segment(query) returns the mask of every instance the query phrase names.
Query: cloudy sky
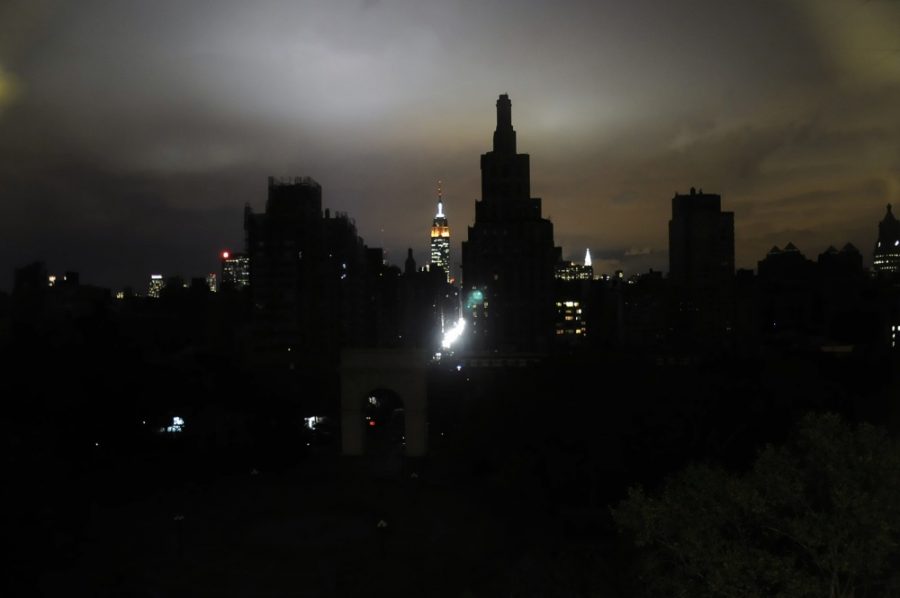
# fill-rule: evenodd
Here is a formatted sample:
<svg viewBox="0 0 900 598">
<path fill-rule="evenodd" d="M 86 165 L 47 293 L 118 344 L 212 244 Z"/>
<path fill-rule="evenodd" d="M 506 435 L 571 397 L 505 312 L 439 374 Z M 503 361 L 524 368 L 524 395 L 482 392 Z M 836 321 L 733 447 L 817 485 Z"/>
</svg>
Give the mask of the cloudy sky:
<svg viewBox="0 0 900 598">
<path fill-rule="evenodd" d="M 204 0 L 3 0 L 0 4 L 0 288 L 10 288 L 12 267 L 43 258 L 51 271 L 80 270 L 85 281 L 108 286 L 143 285 L 151 272 L 196 276 L 215 269 L 218 249 L 241 248 L 243 204 L 264 208 L 267 176 L 310 175 L 323 185 L 325 206 L 351 213 L 368 245 L 385 247 L 392 262 L 401 264 L 408 245 L 424 263 L 437 179 L 442 179 L 457 259 L 480 190 L 479 155 L 490 148 L 497 94 L 510 93 L 520 152 L 531 153 L 533 195 L 541 197 L 565 256 L 580 258 L 588 246 L 601 270 L 623 267 L 630 272 L 667 268 L 667 226 L 672 195 L 695 186 L 723 195 L 725 209 L 735 211 L 737 266 L 753 267 L 769 247 L 792 241 L 813 258 L 830 244 L 855 243 L 868 261 L 885 204 L 900 201 L 900 0 L 637 0 L 621 1 L 451 0 Z"/>
</svg>

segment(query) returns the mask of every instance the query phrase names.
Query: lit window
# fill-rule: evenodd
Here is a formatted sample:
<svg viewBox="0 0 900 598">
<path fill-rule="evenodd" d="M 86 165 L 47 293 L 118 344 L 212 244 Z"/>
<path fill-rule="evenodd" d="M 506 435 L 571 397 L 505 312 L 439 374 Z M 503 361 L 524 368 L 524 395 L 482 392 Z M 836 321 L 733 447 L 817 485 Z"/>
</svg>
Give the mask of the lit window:
<svg viewBox="0 0 900 598">
<path fill-rule="evenodd" d="M 166 432 L 171 433 L 178 433 L 182 432 L 185 424 L 185 422 L 183 418 L 176 416 L 174 416 L 172 422 L 173 423 L 165 428 Z"/>
</svg>

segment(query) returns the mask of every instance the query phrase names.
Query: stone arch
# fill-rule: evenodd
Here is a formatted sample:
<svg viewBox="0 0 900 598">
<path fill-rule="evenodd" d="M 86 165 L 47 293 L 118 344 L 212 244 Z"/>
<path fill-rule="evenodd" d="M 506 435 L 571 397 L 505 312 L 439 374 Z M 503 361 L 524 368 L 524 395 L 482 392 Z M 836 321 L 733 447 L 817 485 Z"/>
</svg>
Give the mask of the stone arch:
<svg viewBox="0 0 900 598">
<path fill-rule="evenodd" d="M 423 457 L 427 452 L 427 398 L 426 373 L 429 355 L 420 351 L 403 350 L 351 349 L 343 351 L 341 362 L 341 423 L 342 453 L 351 457 L 365 454 L 365 423 L 363 407 L 369 392 L 375 389 L 389 390 L 398 396 L 403 403 L 405 411 L 406 456 L 411 457 Z"/>
</svg>

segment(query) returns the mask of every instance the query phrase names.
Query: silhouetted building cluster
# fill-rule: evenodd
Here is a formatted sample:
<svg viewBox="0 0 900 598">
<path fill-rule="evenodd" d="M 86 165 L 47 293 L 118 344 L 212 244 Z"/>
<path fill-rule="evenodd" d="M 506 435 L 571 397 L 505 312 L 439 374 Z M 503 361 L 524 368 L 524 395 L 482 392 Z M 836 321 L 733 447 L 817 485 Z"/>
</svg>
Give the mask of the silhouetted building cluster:
<svg viewBox="0 0 900 598">
<path fill-rule="evenodd" d="M 257 215 L 249 206 L 245 209 L 246 253 L 249 263 L 252 321 L 248 356 L 262 365 L 292 369 L 316 367 L 335 364 L 341 347 L 377 344 L 379 317 L 379 277 L 384 277 L 383 252 L 366 246 L 357 233 L 356 225 L 347 214 L 322 209 L 322 188 L 313 178 L 298 178 L 283 180 L 270 178 L 265 212 Z"/>
<path fill-rule="evenodd" d="M 900 356 L 900 226 L 888 206 L 875 247 L 874 272 L 865 271 L 862 254 L 851 243 L 829 247 L 812 261 L 791 242 L 771 249 L 752 270 L 735 270 L 734 214 L 722 211 L 722 196 L 695 190 L 674 196 L 669 227 L 670 273 L 595 273 L 589 249 L 582 263 L 564 261 L 538 198 L 531 197 L 528 154 L 517 154 L 509 97 L 499 96 L 492 151 L 481 156 L 482 195 L 462 250 L 462 285 L 451 277 L 449 225 L 440 190 L 436 215 L 421 222 L 420 235 L 431 225 L 427 264 L 418 268 L 411 247 L 402 266 L 386 264 L 382 249 L 367 247 L 349 215 L 323 208 L 323 188 L 311 178 L 269 179 L 264 211 L 244 210 L 244 250 L 219 253 L 220 273 L 187 279 L 157 272 L 138 289 L 116 293 L 81 283 L 79 273 L 51 274 L 40 261 L 15 269 L 13 293 L 0 293 L 0 358 L 9 372 L 2 379 L 6 464 L 13 473 L 10 487 L 23 492 L 8 524 L 17 547 L 30 543 L 36 562 L 51 572 L 36 581 L 82 579 L 84 562 L 108 569 L 98 535 L 136 505 L 158 510 L 175 528 L 145 530 L 152 569 L 161 563 L 158 547 L 171 544 L 180 570 L 183 528 L 188 550 L 221 539 L 200 518 L 172 519 L 170 495 L 189 505 L 221 492 L 254 535 L 297 513 L 283 508 L 285 492 L 325 491 L 306 502 L 339 523 L 322 544 L 343 551 L 341 536 L 363 530 L 372 505 L 408 495 L 425 515 L 460 496 L 468 497 L 453 521 L 489 521 L 472 515 L 480 505 L 505 523 L 491 532 L 511 545 L 524 536 L 506 533 L 537 514 L 542 518 L 528 546 L 568 546 L 551 568 L 538 569 L 549 596 L 569 574 L 571 554 L 596 571 L 594 558 L 582 559 L 584 534 L 608 529 L 608 504 L 637 482 L 651 488 L 686 463 L 708 460 L 747 471 L 753 455 L 801 411 L 832 409 L 870 420 L 893 414 L 898 382 L 891 369 Z M 338 476 L 322 475 L 331 459 L 304 470 L 303 456 L 338 452 L 336 421 L 345 431 L 356 415 L 337 399 L 349 369 L 361 378 L 346 388 L 381 385 L 359 394 L 370 451 Z M 433 459 L 412 463 L 406 444 L 411 420 Z M 70 557 L 68 578 L 47 558 L 101 546 L 102 552 Z M 330 596 L 365 586 L 339 586 L 346 566 L 326 571 Z M 407 554 L 381 536 L 382 553 Z M 510 577 L 535 562 L 527 553 Z M 376 474 L 374 484 L 360 483 L 359 471 Z M 82 531 L 57 524 L 83 518 Z M 452 350 L 444 336 L 464 333 Z M 572 383 L 591 378 L 597 391 Z M 502 585 L 492 582 L 482 587 L 488 596 Z M 375 559 L 370 570 L 375 572 L 389 561 Z M 405 350 L 344 352 L 350 348 Z M 268 475 L 290 467 L 290 477 Z M 472 540 L 459 534 L 462 551 Z"/>
</svg>

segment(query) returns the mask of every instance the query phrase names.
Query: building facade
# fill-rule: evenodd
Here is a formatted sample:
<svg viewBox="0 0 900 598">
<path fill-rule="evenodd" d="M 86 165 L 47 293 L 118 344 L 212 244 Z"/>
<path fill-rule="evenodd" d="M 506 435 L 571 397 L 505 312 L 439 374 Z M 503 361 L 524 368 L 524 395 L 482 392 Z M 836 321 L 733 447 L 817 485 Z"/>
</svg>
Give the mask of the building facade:
<svg viewBox="0 0 900 598">
<path fill-rule="evenodd" d="M 224 290 L 239 290 L 250 286 L 250 259 L 246 254 L 223 251 L 221 254 L 221 288 Z"/>
</svg>

